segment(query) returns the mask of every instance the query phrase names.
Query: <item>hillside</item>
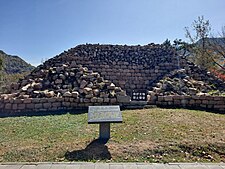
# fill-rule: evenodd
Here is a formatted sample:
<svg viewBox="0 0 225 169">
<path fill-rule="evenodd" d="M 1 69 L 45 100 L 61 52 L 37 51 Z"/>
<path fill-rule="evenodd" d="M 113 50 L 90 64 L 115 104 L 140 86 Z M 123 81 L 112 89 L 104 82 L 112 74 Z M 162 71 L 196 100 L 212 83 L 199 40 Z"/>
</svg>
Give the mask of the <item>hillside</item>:
<svg viewBox="0 0 225 169">
<path fill-rule="evenodd" d="M 33 67 L 31 64 L 29 64 L 22 59 L 18 56 L 9 55 L 4 52 L 5 51 L 0 50 L 0 57 L 3 61 L 3 71 L 8 74 L 22 73 L 27 72 L 28 72 L 34 69 L 34 65 Z"/>
<path fill-rule="evenodd" d="M 213 44 L 213 45 L 217 45 L 219 47 L 225 47 L 225 38 L 221 38 L 223 37 L 219 38 L 207 38 L 206 41 L 208 45 Z M 196 44 L 198 45 L 202 45 L 203 41 L 201 38 L 199 41 L 198 40 Z"/>
</svg>

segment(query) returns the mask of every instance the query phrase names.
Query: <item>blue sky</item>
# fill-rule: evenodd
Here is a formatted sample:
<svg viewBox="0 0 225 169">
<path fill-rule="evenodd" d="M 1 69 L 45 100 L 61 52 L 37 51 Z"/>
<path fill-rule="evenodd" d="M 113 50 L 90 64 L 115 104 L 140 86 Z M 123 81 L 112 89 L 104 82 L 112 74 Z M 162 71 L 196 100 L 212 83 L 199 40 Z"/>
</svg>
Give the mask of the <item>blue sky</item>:
<svg viewBox="0 0 225 169">
<path fill-rule="evenodd" d="M 28 62 L 34 65 L 39 65 L 41 61 L 54 56 L 79 44 L 89 43 L 120 44 L 136 44 L 161 43 L 168 38 L 172 41 L 177 38 L 185 39 L 184 26 L 191 26 L 192 22 L 199 16 L 204 15 L 205 19 L 209 19 L 213 29 L 215 32 L 220 31 L 222 26 L 225 25 L 225 0 L 0 0 L 0 49 L 9 54 L 18 55 Z"/>
</svg>

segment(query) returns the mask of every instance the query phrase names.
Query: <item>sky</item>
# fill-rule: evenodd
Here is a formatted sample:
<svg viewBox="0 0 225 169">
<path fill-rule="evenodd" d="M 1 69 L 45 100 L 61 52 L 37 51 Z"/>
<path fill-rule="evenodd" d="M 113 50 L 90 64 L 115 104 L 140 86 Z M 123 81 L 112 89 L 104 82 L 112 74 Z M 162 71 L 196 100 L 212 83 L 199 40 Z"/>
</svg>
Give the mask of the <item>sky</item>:
<svg viewBox="0 0 225 169">
<path fill-rule="evenodd" d="M 196 20 L 198 16 L 204 16 L 204 18 L 210 21 L 213 31 L 218 33 L 225 24 L 225 0 L 0 0 L 0 49 L 8 54 L 17 55 L 29 63 L 36 66 L 43 61 L 53 57 L 68 49 L 76 46 L 80 44 L 90 43 L 111 44 L 143 45 L 151 43 L 161 43 L 168 39 L 172 41 L 175 39 L 182 39 L 186 41 L 184 27 L 189 26 Z"/>
</svg>

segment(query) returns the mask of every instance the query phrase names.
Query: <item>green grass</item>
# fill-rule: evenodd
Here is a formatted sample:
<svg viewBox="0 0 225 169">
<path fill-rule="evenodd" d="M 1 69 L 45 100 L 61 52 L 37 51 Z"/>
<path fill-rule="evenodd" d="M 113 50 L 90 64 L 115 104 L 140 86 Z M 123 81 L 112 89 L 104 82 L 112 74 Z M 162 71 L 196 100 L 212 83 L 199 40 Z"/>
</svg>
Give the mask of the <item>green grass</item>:
<svg viewBox="0 0 225 169">
<path fill-rule="evenodd" d="M 0 118 L 0 162 L 25 161 L 31 162 L 42 161 L 59 161 L 78 160 L 93 161 L 98 160 L 118 162 L 119 161 L 166 162 L 193 162 L 197 161 L 206 162 L 225 162 L 225 115 L 209 113 L 204 111 L 200 111 L 180 109 L 165 109 L 156 108 L 152 109 L 132 110 L 123 111 L 123 124 L 111 124 L 111 138 L 106 145 L 96 144 L 91 142 L 98 137 L 98 124 L 87 124 L 87 114 L 83 114 L 73 115 L 69 114 L 50 116 L 28 117 L 20 117 Z"/>
</svg>

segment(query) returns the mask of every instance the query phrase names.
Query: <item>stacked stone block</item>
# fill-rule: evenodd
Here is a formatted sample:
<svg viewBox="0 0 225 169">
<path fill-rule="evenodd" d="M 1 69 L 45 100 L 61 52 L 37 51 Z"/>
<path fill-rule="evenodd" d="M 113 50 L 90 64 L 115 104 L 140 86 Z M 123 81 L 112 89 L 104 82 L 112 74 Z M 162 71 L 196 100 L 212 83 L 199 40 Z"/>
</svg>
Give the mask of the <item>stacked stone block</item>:
<svg viewBox="0 0 225 169">
<path fill-rule="evenodd" d="M 129 93 L 131 93 L 133 89 L 150 89 L 153 84 L 159 79 L 172 70 L 176 69 L 178 66 L 178 61 L 176 53 L 172 47 L 169 48 L 162 45 L 151 44 L 143 46 L 137 45 L 138 46 L 116 45 L 108 45 L 89 44 L 85 45 L 80 45 L 67 51 L 62 53 L 54 58 L 47 61 L 47 65 L 55 64 L 55 62 L 64 62 L 73 61 L 86 67 L 91 70 L 98 72 L 106 79 L 110 80 L 116 85 L 127 91 Z"/>
<path fill-rule="evenodd" d="M 198 95 L 192 96 L 173 95 L 170 95 L 166 96 L 157 96 L 153 97 L 149 96 L 148 99 L 148 103 L 151 104 L 160 106 L 165 107 L 181 107 L 198 109 L 213 110 L 218 112 L 225 113 L 225 97 L 223 96 L 209 96 L 205 95 L 197 96 Z"/>
<path fill-rule="evenodd" d="M 215 90 L 220 94 L 224 92 L 225 86 L 224 82 L 220 80 L 205 70 L 201 69 L 192 63 L 188 62 L 186 58 L 179 57 L 173 48 L 168 46 L 152 44 L 143 46 L 111 45 L 87 44 L 78 46 L 62 53 L 48 60 L 43 64 L 39 66 L 27 76 L 16 83 L 11 85 L 10 94 L 2 94 L 0 97 L 0 112 L 6 112 L 10 113 L 67 110 L 87 107 L 93 105 L 129 104 L 130 99 L 126 94 L 130 96 L 133 90 L 143 89 L 149 91 L 148 104 L 154 104 L 162 106 L 189 107 L 198 107 L 220 111 L 224 111 L 224 97 L 220 96 L 208 96 L 207 93 L 211 90 Z"/>
</svg>

